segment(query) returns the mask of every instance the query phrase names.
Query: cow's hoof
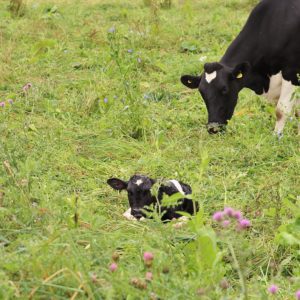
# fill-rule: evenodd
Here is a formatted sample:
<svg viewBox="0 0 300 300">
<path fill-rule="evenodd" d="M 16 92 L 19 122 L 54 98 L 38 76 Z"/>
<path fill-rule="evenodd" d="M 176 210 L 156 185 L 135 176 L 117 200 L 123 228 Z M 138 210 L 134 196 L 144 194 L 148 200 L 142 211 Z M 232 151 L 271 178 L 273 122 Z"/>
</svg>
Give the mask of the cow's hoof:
<svg viewBox="0 0 300 300">
<path fill-rule="evenodd" d="M 281 140 L 283 137 L 283 132 L 279 131 L 274 131 L 274 136 L 279 140 Z"/>
</svg>

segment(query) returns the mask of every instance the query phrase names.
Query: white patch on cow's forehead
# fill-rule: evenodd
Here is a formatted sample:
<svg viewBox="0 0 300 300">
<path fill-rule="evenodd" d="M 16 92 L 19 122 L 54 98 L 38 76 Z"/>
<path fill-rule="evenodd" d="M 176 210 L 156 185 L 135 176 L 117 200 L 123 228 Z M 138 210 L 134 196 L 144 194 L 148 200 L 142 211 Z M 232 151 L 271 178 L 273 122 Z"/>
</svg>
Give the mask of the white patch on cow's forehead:
<svg viewBox="0 0 300 300">
<path fill-rule="evenodd" d="M 144 182 L 143 181 L 142 179 L 139 179 L 134 183 L 139 186 L 140 185 Z"/>
<path fill-rule="evenodd" d="M 215 71 L 211 73 L 205 73 L 205 78 L 208 83 L 212 82 L 217 76 L 217 71 Z"/>
<path fill-rule="evenodd" d="M 178 191 L 179 192 L 183 195 L 185 195 L 185 193 L 182 188 L 181 184 L 176 180 L 169 180 L 169 182 L 171 182 L 175 187 Z"/>
</svg>

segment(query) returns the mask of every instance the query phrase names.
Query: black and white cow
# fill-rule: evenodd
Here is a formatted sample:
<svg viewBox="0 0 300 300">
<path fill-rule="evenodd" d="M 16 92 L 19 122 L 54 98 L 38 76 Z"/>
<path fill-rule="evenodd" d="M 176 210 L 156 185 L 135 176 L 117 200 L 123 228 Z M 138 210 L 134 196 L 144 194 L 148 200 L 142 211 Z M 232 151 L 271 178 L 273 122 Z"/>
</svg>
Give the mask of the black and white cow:
<svg viewBox="0 0 300 300">
<path fill-rule="evenodd" d="M 158 190 L 158 197 L 156 198 L 151 192 L 151 188 L 157 181 L 144 175 L 134 175 L 127 181 L 116 178 L 111 178 L 107 180 L 107 183 L 114 189 L 119 191 L 126 190 L 128 194 L 129 205 L 130 207 L 123 215 L 129 219 L 140 219 L 147 216 L 143 211 L 146 206 L 154 205 L 158 208 L 158 203 L 160 204 L 164 194 L 170 196 L 176 193 L 181 193 L 183 196 L 179 201 L 178 205 L 171 207 L 160 207 L 162 214 L 162 221 L 171 220 L 174 218 L 179 218 L 182 216 L 176 211 L 183 211 L 194 215 L 194 206 L 192 200 L 184 197 L 184 196 L 192 193 L 192 190 L 190 186 L 177 180 L 169 180 L 159 185 Z M 196 211 L 198 208 L 196 204 Z"/>
<path fill-rule="evenodd" d="M 243 29 L 229 47 L 220 62 L 206 63 L 202 75 L 196 76 L 185 75 L 181 77 L 181 83 L 192 89 L 199 89 L 208 110 L 208 133 L 216 133 L 225 128 L 227 121 L 231 119 L 237 102 L 239 92 L 245 87 L 252 90 L 259 95 L 264 94 L 268 100 L 276 104 L 276 120 L 275 132 L 281 137 L 287 118 L 291 113 L 296 102 L 300 105 L 300 100 L 291 100 L 295 85 L 300 86 L 300 0 L 262 0 L 252 11 Z"/>
</svg>

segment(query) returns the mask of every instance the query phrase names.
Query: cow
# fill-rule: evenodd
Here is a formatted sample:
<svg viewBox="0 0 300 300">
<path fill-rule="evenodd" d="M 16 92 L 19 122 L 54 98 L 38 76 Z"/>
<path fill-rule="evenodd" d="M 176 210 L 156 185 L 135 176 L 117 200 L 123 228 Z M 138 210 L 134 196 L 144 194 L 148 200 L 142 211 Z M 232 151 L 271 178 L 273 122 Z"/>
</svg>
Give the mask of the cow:
<svg viewBox="0 0 300 300">
<path fill-rule="evenodd" d="M 287 118 L 291 115 L 296 102 L 300 105 L 300 100 L 291 100 L 295 85 L 300 86 L 300 0 L 262 0 L 253 10 L 242 30 L 230 45 L 219 62 L 205 63 L 203 73 L 199 76 L 183 75 L 180 81 L 189 88 L 199 90 L 208 111 L 208 119 L 207 128 L 209 133 L 213 134 L 224 130 L 228 122 L 232 118 L 237 101 L 239 92 L 244 88 L 249 88 L 259 95 L 264 94 L 268 100 L 276 104 L 276 118 L 275 133 L 281 138 Z"/>
<path fill-rule="evenodd" d="M 155 206 L 157 211 L 162 212 L 161 220 L 166 221 L 182 217 L 179 211 L 187 212 L 191 215 L 195 213 L 198 209 L 197 203 L 194 205 L 193 201 L 185 196 L 189 195 L 193 192 L 189 185 L 177 180 L 169 180 L 163 183 L 159 184 L 157 198 L 152 194 L 151 190 L 156 181 L 156 180 L 144 175 L 134 175 L 127 181 L 116 178 L 111 178 L 107 180 L 107 183 L 114 189 L 119 191 L 126 190 L 128 195 L 129 205 L 130 207 L 123 215 L 128 219 L 134 220 L 135 219 L 139 220 L 148 216 L 145 212 L 149 206 Z M 164 194 L 170 196 L 176 193 L 180 193 L 183 196 L 175 206 L 169 207 L 160 206 L 163 198 Z"/>
</svg>

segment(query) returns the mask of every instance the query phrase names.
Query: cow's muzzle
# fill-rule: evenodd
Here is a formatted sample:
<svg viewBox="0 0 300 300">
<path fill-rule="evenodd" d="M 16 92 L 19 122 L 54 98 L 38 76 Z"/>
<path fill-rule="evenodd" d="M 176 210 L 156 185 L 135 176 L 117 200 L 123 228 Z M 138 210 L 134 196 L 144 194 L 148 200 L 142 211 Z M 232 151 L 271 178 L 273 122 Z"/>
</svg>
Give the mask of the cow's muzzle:
<svg viewBox="0 0 300 300">
<path fill-rule="evenodd" d="M 207 124 L 207 129 L 210 134 L 214 134 L 224 132 L 226 129 L 226 124 L 223 124 L 215 122 L 212 122 Z"/>
</svg>

